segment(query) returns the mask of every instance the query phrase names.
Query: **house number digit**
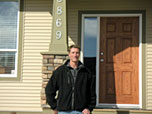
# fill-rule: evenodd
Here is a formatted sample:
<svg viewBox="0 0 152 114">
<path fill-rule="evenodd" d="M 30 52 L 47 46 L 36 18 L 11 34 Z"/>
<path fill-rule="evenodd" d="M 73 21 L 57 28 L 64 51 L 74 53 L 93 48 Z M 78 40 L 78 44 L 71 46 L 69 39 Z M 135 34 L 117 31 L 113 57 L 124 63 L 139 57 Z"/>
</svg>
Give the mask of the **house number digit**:
<svg viewBox="0 0 152 114">
<path fill-rule="evenodd" d="M 58 3 L 59 1 L 59 3 L 63 1 L 61 0 L 57 0 Z"/>
<path fill-rule="evenodd" d="M 63 11 L 63 10 L 61 6 L 57 6 L 57 12 L 56 10 L 57 16 L 62 15 Z M 62 32 L 58 30 L 57 30 L 55 34 L 56 34 L 56 39 L 59 40 L 62 38 Z M 62 19 L 61 18 L 57 18 L 56 21 L 56 27 L 61 27 L 62 25 Z M 58 4 L 59 3 L 63 2 L 63 0 L 57 0 Z"/>
<path fill-rule="evenodd" d="M 57 8 L 57 14 L 60 15 L 62 14 L 62 8 L 63 7 L 59 6 Z"/>
<path fill-rule="evenodd" d="M 61 19 L 59 17 L 56 21 L 56 25 L 57 27 L 61 27 L 62 23 L 61 24 Z"/>
<path fill-rule="evenodd" d="M 61 39 L 62 34 L 61 31 L 56 31 L 56 39 L 59 39 L 57 40 Z"/>
</svg>

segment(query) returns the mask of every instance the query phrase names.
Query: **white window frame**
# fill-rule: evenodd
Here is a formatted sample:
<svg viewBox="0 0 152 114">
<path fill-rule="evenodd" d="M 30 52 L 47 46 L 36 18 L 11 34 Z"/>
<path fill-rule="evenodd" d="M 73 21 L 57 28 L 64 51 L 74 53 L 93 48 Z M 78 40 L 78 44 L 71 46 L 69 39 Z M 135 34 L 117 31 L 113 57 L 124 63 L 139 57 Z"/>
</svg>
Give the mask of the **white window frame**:
<svg viewBox="0 0 152 114">
<path fill-rule="evenodd" d="M 17 34 L 16 45 L 16 49 L 0 49 L 0 52 L 16 52 L 15 55 L 15 70 L 13 74 L 0 74 L 0 77 L 17 77 L 17 72 L 18 58 L 18 48 L 19 34 L 19 21 L 20 17 L 19 19 L 20 15 L 20 12 L 19 14 L 20 8 L 20 0 L 16 0 L 18 1 L 18 12 L 17 25 Z M 13 3 L 14 0 L 7 0 L 9 1 L 5 0 L 7 1 L 2 1 L 3 2 L 11 2 L 12 1 Z M 1 2 L 1 1 L 0 1 L 0 2 Z"/>
<path fill-rule="evenodd" d="M 143 16 L 140 12 L 139 14 L 137 13 L 134 13 L 130 14 L 82 14 L 81 23 L 82 21 L 81 30 L 81 50 L 82 48 L 80 60 L 83 61 L 84 55 L 83 57 L 84 47 L 83 49 L 84 45 L 84 18 L 87 17 L 97 17 L 98 29 L 97 46 L 97 50 L 96 61 L 97 65 L 96 63 L 96 90 L 97 98 L 97 102 L 96 106 L 98 107 L 105 108 L 124 108 L 137 109 L 141 109 L 142 107 L 142 46 L 143 48 L 142 43 L 142 16 Z M 138 106 L 137 104 L 103 104 L 99 103 L 99 81 L 98 83 L 99 77 L 99 52 L 100 46 L 99 48 L 100 44 L 99 46 L 100 40 L 100 17 L 139 17 L 139 102 Z"/>
</svg>

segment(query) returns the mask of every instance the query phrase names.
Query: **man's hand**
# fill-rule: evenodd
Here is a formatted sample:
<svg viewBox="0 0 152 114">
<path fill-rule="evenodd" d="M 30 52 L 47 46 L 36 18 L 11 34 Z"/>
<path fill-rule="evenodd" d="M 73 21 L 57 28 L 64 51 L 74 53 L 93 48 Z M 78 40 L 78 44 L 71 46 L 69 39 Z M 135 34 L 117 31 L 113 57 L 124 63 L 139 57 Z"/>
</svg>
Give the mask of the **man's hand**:
<svg viewBox="0 0 152 114">
<path fill-rule="evenodd" d="M 54 114 L 58 114 L 58 111 L 57 110 L 53 110 Z"/>
<path fill-rule="evenodd" d="M 81 112 L 84 114 L 90 114 L 90 110 L 89 109 L 85 109 Z"/>
</svg>

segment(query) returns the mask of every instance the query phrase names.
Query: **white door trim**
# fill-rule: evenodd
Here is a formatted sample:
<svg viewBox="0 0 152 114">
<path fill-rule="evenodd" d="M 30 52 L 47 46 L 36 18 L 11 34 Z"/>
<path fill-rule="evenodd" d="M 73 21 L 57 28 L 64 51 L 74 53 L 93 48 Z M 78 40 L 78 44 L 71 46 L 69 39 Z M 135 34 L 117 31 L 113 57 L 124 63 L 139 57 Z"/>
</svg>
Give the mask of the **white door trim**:
<svg viewBox="0 0 152 114">
<path fill-rule="evenodd" d="M 82 35 L 81 33 L 81 49 L 82 47 L 81 56 L 81 61 L 83 61 L 83 54 L 84 48 L 83 50 L 84 39 L 83 41 L 84 37 L 84 18 L 87 17 L 97 17 L 98 25 L 98 29 L 97 46 L 97 53 L 96 64 L 97 62 L 96 67 L 96 90 L 97 98 L 97 102 L 96 106 L 98 107 L 105 108 L 134 108 L 132 109 L 137 108 L 139 109 L 142 108 L 142 15 L 140 12 L 139 14 L 135 13 L 136 14 L 82 14 L 82 21 L 81 19 L 82 24 L 81 29 L 82 27 L 81 31 Z M 99 51 L 100 47 L 99 49 L 100 43 L 99 45 L 100 41 L 100 17 L 139 17 L 139 102 L 138 106 L 137 104 L 103 104 L 99 103 L 99 81 L 98 83 L 99 79 Z"/>
</svg>

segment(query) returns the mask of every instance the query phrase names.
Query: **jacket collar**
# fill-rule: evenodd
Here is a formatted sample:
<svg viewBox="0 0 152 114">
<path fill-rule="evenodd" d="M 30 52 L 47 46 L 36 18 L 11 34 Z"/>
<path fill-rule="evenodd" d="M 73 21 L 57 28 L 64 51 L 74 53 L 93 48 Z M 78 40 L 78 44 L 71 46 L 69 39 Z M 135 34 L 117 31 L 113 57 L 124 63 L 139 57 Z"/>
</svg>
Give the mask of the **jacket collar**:
<svg viewBox="0 0 152 114">
<path fill-rule="evenodd" d="M 85 68 L 85 67 L 80 60 L 78 63 L 78 68 L 80 69 Z M 69 59 L 63 64 L 67 67 L 71 67 L 69 63 L 70 63 L 70 59 Z"/>
</svg>

